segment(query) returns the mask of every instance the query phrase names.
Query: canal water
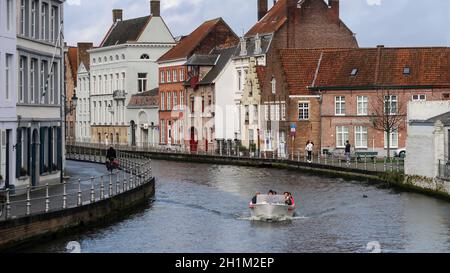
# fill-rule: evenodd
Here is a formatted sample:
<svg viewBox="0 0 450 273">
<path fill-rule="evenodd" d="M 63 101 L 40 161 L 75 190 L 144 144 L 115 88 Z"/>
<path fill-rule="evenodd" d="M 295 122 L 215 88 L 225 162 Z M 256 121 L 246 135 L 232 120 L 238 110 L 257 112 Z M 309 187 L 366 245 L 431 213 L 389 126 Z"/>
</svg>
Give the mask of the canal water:
<svg viewBox="0 0 450 273">
<path fill-rule="evenodd" d="M 293 171 L 230 166 L 153 161 L 153 171 L 157 178 L 157 192 L 155 198 L 144 208 L 122 221 L 107 227 L 63 238 L 24 250 L 26 252 L 65 252 L 69 241 L 79 242 L 82 252 L 89 253 L 212 253 L 220 252 L 293 253 L 312 252 L 316 253 L 369 252 L 366 248 L 369 242 L 379 242 L 383 252 L 450 252 L 450 203 L 421 195 L 396 191 L 360 182 L 308 175 Z M 247 205 L 256 191 L 265 192 L 271 189 L 281 192 L 288 191 L 293 193 L 299 206 L 296 218 L 291 221 L 279 223 L 256 222 L 248 220 L 251 215 Z M 78 169 L 89 170 L 78 163 L 69 162 L 69 170 L 76 173 Z M 90 169 L 96 174 L 103 171 L 103 165 Z"/>
</svg>

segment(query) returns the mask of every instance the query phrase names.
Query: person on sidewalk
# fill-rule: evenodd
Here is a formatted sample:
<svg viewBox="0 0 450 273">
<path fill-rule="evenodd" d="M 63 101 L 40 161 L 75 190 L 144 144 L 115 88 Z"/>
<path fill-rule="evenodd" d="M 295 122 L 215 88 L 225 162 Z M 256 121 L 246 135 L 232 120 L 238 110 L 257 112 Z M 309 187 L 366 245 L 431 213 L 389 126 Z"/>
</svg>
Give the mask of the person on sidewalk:
<svg viewBox="0 0 450 273">
<path fill-rule="evenodd" d="M 347 141 L 346 144 L 345 151 L 346 163 L 349 167 L 351 163 L 351 147 L 352 147 L 349 141 Z"/>
<path fill-rule="evenodd" d="M 107 162 L 106 163 L 108 171 L 113 171 L 115 167 L 116 168 L 114 163 L 117 157 L 117 154 L 115 149 L 111 146 L 107 151 L 106 158 L 107 158 Z"/>
<path fill-rule="evenodd" d="M 312 163 L 312 156 L 314 148 L 314 143 L 312 141 L 308 141 L 308 142 L 305 149 L 307 153 L 307 159 L 308 163 Z"/>
</svg>

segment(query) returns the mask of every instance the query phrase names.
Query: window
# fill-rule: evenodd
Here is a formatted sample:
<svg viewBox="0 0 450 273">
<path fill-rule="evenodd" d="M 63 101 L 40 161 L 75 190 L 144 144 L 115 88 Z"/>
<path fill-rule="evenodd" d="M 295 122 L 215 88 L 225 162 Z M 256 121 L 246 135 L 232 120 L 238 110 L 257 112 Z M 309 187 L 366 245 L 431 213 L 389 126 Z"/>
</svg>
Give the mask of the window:
<svg viewBox="0 0 450 273">
<path fill-rule="evenodd" d="M 102 61 L 100 57 L 98 59 L 98 63 L 101 63 Z"/>
<path fill-rule="evenodd" d="M 359 71 L 357 68 L 353 68 L 355 69 L 352 69 L 351 73 L 351 77 L 352 75 L 354 77 L 355 75 L 356 77 Z"/>
<path fill-rule="evenodd" d="M 126 58 L 125 54 L 122 54 L 122 60 L 125 60 Z"/>
<path fill-rule="evenodd" d="M 276 80 L 273 76 L 271 83 L 272 94 L 276 94 Z"/>
<path fill-rule="evenodd" d="M 46 77 L 47 71 L 47 63 L 46 61 L 42 61 L 41 64 L 40 74 L 42 87 L 42 95 L 43 95 L 41 99 L 44 103 L 45 101 L 45 96 L 47 96 L 48 89 L 47 91 L 47 89 L 48 85 Z"/>
<path fill-rule="evenodd" d="M 410 75 L 411 71 L 409 67 L 405 67 L 403 70 L 403 73 L 405 76 Z"/>
<path fill-rule="evenodd" d="M 6 3 L 6 25 L 7 31 L 11 31 L 11 30 L 13 23 L 12 21 L 13 17 L 13 5 L 12 1 L 14 0 L 7 0 Z"/>
<path fill-rule="evenodd" d="M 163 91 L 161 94 L 161 111 L 165 111 L 165 94 Z"/>
<path fill-rule="evenodd" d="M 242 71 L 240 70 L 237 71 L 238 83 L 238 90 L 241 91 L 242 91 Z"/>
<path fill-rule="evenodd" d="M 305 120 L 309 120 L 309 113 L 310 111 L 309 106 L 309 102 L 299 102 L 299 107 L 298 105 L 299 113 L 299 121 Z"/>
<path fill-rule="evenodd" d="M 181 69 L 180 72 L 180 81 L 184 82 L 183 81 L 185 80 L 184 69 Z"/>
<path fill-rule="evenodd" d="M 177 70 L 174 70 L 173 73 L 173 82 L 178 82 L 178 75 Z"/>
<path fill-rule="evenodd" d="M 38 15 L 37 9 L 38 1 L 33 0 L 31 4 L 31 36 L 32 38 L 36 38 L 37 30 L 37 13 Z"/>
<path fill-rule="evenodd" d="M 395 129 L 390 135 L 390 148 L 396 149 L 398 148 L 398 144 L 399 138 L 398 130 Z M 387 140 L 388 140 L 387 136 L 387 132 L 385 132 L 384 137 L 385 144 L 384 145 L 386 150 L 388 146 Z"/>
<path fill-rule="evenodd" d="M 53 63 L 51 67 L 51 69 L 49 81 L 49 89 L 50 103 L 54 103 L 55 101 L 55 78 L 56 71 L 55 73 L 56 65 Z"/>
<path fill-rule="evenodd" d="M 253 105 L 253 122 L 254 124 L 258 124 L 259 116 L 258 105 Z"/>
<path fill-rule="evenodd" d="M 357 115 L 360 116 L 367 116 L 368 114 L 368 97 L 366 96 L 358 96 L 357 99 Z"/>
<path fill-rule="evenodd" d="M 344 126 L 337 126 L 336 129 L 336 147 L 339 148 L 345 148 L 346 144 L 346 143 L 349 139 L 349 131 L 348 127 Z"/>
<path fill-rule="evenodd" d="M 398 97 L 396 96 L 385 96 L 385 114 L 394 115 L 398 114 Z"/>
<path fill-rule="evenodd" d="M 269 121 L 269 107 L 268 105 L 264 105 L 264 115 L 265 121 Z"/>
<path fill-rule="evenodd" d="M 424 94 L 419 94 L 417 95 L 413 95 L 412 98 L 413 101 L 426 101 L 426 95 Z"/>
<path fill-rule="evenodd" d="M 103 89 L 103 83 L 102 76 L 99 76 L 98 80 L 99 82 L 99 94 L 102 93 Z"/>
<path fill-rule="evenodd" d="M 345 97 L 343 96 L 338 96 L 336 97 L 335 98 L 335 114 L 338 116 L 344 116 L 346 113 L 346 106 Z"/>
<path fill-rule="evenodd" d="M 140 59 L 145 60 L 149 60 L 150 58 L 148 54 L 142 54 L 140 58 Z"/>
<path fill-rule="evenodd" d="M 25 57 L 20 57 L 19 72 L 19 102 L 23 103 L 24 102 L 25 84 L 25 64 L 26 60 Z"/>
<path fill-rule="evenodd" d="M 56 23 L 57 8 L 53 6 L 51 8 L 50 25 L 50 42 L 54 43 L 57 39 L 57 21 Z"/>
<path fill-rule="evenodd" d="M 165 73 L 166 72 L 162 71 L 160 73 L 160 83 L 165 83 Z"/>
<path fill-rule="evenodd" d="M 276 121 L 280 121 L 281 120 L 280 111 L 280 104 L 276 104 L 274 105 L 275 113 L 275 119 Z"/>
<path fill-rule="evenodd" d="M 169 84 L 172 80 L 171 75 L 171 71 L 169 70 L 167 70 L 167 81 Z"/>
<path fill-rule="evenodd" d="M 44 3 L 42 3 L 41 10 L 41 40 L 47 40 L 47 16 L 48 4 Z"/>
<path fill-rule="evenodd" d="M 115 55 L 115 60 L 118 61 L 119 61 L 119 55 Z"/>
<path fill-rule="evenodd" d="M 126 90 L 126 74 L 124 71 L 122 74 L 122 83 L 121 90 Z"/>
<path fill-rule="evenodd" d="M 174 110 L 180 109 L 176 106 L 178 106 L 178 101 L 177 92 L 173 92 L 173 107 L 176 109 Z"/>
<path fill-rule="evenodd" d="M 25 35 L 26 33 L 26 13 L 25 0 L 21 0 L 20 3 L 20 33 L 21 35 Z"/>
<path fill-rule="evenodd" d="M 283 103 L 281 105 L 281 119 L 282 121 L 286 121 L 286 105 L 287 104 Z"/>
<path fill-rule="evenodd" d="M 170 110 L 168 111 L 172 110 L 171 99 L 171 92 L 168 92 L 167 95 L 167 110 Z"/>
<path fill-rule="evenodd" d="M 145 92 L 147 89 L 147 73 L 138 73 L 138 92 Z"/>
<path fill-rule="evenodd" d="M 191 110 L 192 113 L 195 113 L 195 99 L 192 95 L 190 98 Z"/>
<path fill-rule="evenodd" d="M 266 130 L 265 133 L 265 138 L 264 136 L 265 142 L 265 150 L 267 151 L 271 151 L 272 149 L 272 134 L 270 130 Z"/>
<path fill-rule="evenodd" d="M 11 89 L 11 83 L 12 67 L 12 63 L 13 55 L 9 54 L 6 54 L 5 74 L 5 84 L 6 96 L 6 100 L 8 100 L 10 99 Z"/>
<path fill-rule="evenodd" d="M 363 126 L 356 126 L 355 129 L 355 147 L 358 148 L 364 149 L 368 147 L 368 128 Z"/>
<path fill-rule="evenodd" d="M 180 105 L 179 109 L 182 110 L 184 110 L 184 94 L 182 90 L 180 93 Z"/>
<path fill-rule="evenodd" d="M 31 62 L 30 71 L 30 99 L 33 104 L 35 102 L 35 98 L 36 84 L 36 72 L 37 60 L 33 59 Z"/>
<path fill-rule="evenodd" d="M 202 96 L 202 113 L 206 112 L 205 111 L 205 98 L 206 97 Z"/>
</svg>

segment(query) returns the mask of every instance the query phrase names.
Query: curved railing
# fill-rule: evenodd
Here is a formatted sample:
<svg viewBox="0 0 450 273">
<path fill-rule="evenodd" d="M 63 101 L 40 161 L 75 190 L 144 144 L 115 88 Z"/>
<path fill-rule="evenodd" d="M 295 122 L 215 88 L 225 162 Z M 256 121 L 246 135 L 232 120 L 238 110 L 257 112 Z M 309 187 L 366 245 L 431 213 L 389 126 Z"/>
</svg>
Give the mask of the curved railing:
<svg viewBox="0 0 450 273">
<path fill-rule="evenodd" d="M 135 189 L 153 180 L 151 165 L 151 159 L 123 152 L 118 152 L 119 165 L 119 169 L 108 174 L 96 177 L 91 177 L 74 181 L 65 181 L 61 184 L 52 186 L 48 185 L 35 187 L 16 188 L 15 192 L 22 192 L 25 194 L 19 195 L 13 195 L 9 189 L 0 191 L 0 195 L 5 199 L 0 204 L 0 222 L 11 219 L 15 219 L 27 216 L 48 213 L 86 205 L 105 200 L 121 194 Z M 69 160 L 81 160 L 94 163 L 105 163 L 105 158 L 101 155 L 94 156 L 89 154 L 82 155 L 71 153 L 65 157 Z"/>
</svg>

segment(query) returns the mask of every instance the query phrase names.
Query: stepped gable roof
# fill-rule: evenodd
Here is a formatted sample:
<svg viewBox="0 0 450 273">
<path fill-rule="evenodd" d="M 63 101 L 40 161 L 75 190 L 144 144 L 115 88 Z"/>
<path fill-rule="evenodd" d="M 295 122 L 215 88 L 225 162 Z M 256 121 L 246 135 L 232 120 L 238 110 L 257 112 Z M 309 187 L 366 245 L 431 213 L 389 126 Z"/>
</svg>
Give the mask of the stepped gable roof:
<svg viewBox="0 0 450 273">
<path fill-rule="evenodd" d="M 189 58 L 194 52 L 196 48 L 203 40 L 213 29 L 219 22 L 223 21 L 222 17 L 216 19 L 210 20 L 205 22 L 201 25 L 189 35 L 180 40 L 180 41 L 177 45 L 160 57 L 159 62 L 169 61 L 173 60 Z"/>
<path fill-rule="evenodd" d="M 122 21 L 118 21 L 111 27 L 106 36 L 103 40 L 100 47 L 105 47 L 117 45 L 122 44 L 129 42 L 136 42 L 139 38 L 152 18 L 152 16 L 144 16 L 146 17 L 141 17 Z"/>
</svg>

